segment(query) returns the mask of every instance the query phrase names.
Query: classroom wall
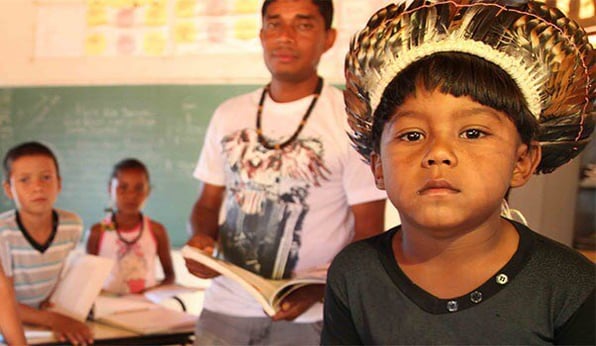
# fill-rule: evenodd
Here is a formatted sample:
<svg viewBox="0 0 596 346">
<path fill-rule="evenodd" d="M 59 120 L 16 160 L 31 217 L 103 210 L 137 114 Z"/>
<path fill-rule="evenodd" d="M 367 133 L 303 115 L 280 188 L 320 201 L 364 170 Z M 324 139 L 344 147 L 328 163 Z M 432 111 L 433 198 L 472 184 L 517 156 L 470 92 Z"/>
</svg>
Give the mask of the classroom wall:
<svg viewBox="0 0 596 346">
<path fill-rule="evenodd" d="M 267 82 L 268 76 L 260 53 L 195 55 L 155 57 L 139 56 L 122 56 L 92 57 L 88 56 L 39 58 L 35 53 L 39 8 L 45 4 L 81 4 L 85 0 L 0 0 L 0 82 L 0 87 L 9 91 L 15 87 L 28 89 L 37 86 L 86 87 L 94 85 L 108 86 L 112 85 L 125 86 L 134 91 L 134 85 L 166 85 L 213 86 L 214 90 L 224 85 L 234 86 L 261 85 Z M 573 219 L 577 186 L 578 164 L 573 163 L 550 175 L 535 177 L 528 186 L 512 193 L 511 205 L 524 213 L 532 227 L 567 244 L 571 244 Z M 343 84 L 343 59 L 349 36 L 340 35 L 336 49 L 324 55 L 320 68 L 321 74 L 333 83 Z M 339 23 L 368 17 L 370 13 L 365 10 L 355 10 L 367 5 L 380 8 L 377 3 L 389 3 L 385 1 L 340 0 L 345 6 L 336 16 Z M 399 221 L 392 207 L 388 207 L 388 227 Z M 194 193 L 196 189 L 195 183 L 190 180 L 188 190 Z M 98 189 L 103 189 L 104 182 L 102 172 L 97 175 L 102 177 Z M 206 118 L 210 113 L 210 109 L 200 109 Z M 95 162 L 88 162 L 90 169 L 95 169 Z M 68 39 L 69 33 L 64 32 L 64 41 Z M 112 153 L 106 152 L 105 156 L 111 158 Z M 99 114 L 99 120 L 107 115 Z M 68 21 L 59 19 L 57 23 Z M 200 135 L 195 139 L 200 143 Z M 191 167 L 187 162 L 185 169 Z M 362 26 L 363 19 L 357 25 Z M 19 116 L 11 113 L 11 117 Z M 7 150 L 3 146 L 0 151 Z"/>
<path fill-rule="evenodd" d="M 104 58 L 100 57 L 42 58 L 36 57 L 35 50 L 36 20 L 40 2 L 28 0 L 1 0 L 0 5 L 0 51 L 2 52 L 0 68 L 0 84 L 6 86 L 57 85 L 137 84 L 204 83 L 227 83 L 244 84 L 261 83 L 266 80 L 266 70 L 259 54 L 237 55 L 205 55 L 198 57 L 194 55 L 170 57 L 117 56 Z M 75 3 L 78 1 L 64 0 L 63 3 Z"/>
<path fill-rule="evenodd" d="M 53 85 L 168 84 L 262 84 L 268 81 L 268 74 L 263 62 L 257 37 L 232 52 L 227 45 L 224 53 L 193 51 L 187 53 L 171 52 L 158 56 L 113 54 L 98 56 L 77 52 L 79 42 L 84 36 L 81 31 L 91 32 L 96 29 L 103 33 L 120 30 L 125 30 L 114 25 L 107 28 L 86 26 L 85 4 L 88 0 L 0 0 L 0 85 L 9 86 Z M 336 3 L 335 25 L 339 29 L 335 46 L 327 52 L 320 64 L 320 73 L 329 81 L 335 84 L 343 84 L 343 62 L 352 33 L 361 28 L 372 13 L 391 1 L 385 0 L 344 0 Z M 197 0 L 199 5 L 229 8 L 247 6 L 256 9 L 254 35 L 258 33 L 261 0 Z M 63 45 L 65 53 L 61 56 L 49 48 Z M 163 27 L 170 38 L 176 28 L 172 25 Z M 133 3 L 133 0 L 109 0 L 108 3 Z M 144 28 L 140 24 L 129 29 L 135 33 Z M 160 0 L 173 7 L 178 3 L 174 0 Z M 136 0 L 143 5 L 148 0 Z M 53 42 L 44 45 L 43 39 Z M 217 18 L 217 14 L 210 14 L 211 18 Z M 242 13 L 238 16 L 248 16 Z"/>
</svg>

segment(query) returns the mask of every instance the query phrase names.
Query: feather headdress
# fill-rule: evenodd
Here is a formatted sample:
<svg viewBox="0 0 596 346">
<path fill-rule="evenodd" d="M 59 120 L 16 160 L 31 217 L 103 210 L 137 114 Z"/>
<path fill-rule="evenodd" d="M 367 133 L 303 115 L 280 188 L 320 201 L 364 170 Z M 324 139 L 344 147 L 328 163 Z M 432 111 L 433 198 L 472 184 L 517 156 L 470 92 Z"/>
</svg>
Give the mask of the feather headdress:
<svg viewBox="0 0 596 346">
<path fill-rule="evenodd" d="M 460 52 L 480 57 L 500 67 L 515 81 L 524 97 L 530 111 L 537 119 L 539 126 L 538 137 L 543 153 L 537 172 L 548 173 L 575 157 L 588 143 L 594 128 L 595 78 L 596 73 L 594 52 L 583 29 L 557 9 L 535 1 L 483 2 L 462 3 L 448 0 L 414 0 L 412 4 L 390 5 L 380 10 L 371 17 L 365 28 L 355 35 L 350 45 L 345 67 L 346 81 L 345 102 L 351 129 L 350 136 L 358 152 L 367 160 L 373 148 L 371 136 L 375 112 L 386 88 L 396 75 L 412 63 L 435 53 Z"/>
</svg>

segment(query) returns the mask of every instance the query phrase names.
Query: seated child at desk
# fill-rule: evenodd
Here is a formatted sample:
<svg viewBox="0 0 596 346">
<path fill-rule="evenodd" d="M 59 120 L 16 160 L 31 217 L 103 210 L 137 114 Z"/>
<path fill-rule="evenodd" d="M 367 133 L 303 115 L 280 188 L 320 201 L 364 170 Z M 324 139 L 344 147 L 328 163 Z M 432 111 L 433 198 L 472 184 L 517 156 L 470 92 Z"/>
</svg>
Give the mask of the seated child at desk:
<svg viewBox="0 0 596 346">
<path fill-rule="evenodd" d="M 23 323 L 49 327 L 60 341 L 67 341 L 79 344 L 93 342 L 91 330 L 83 323 L 66 316 L 47 310 L 50 305 L 48 299 L 56 285 L 67 256 L 79 243 L 83 227 L 80 217 L 73 213 L 53 208 L 61 188 L 61 182 L 58 163 L 54 153 L 46 146 L 37 142 L 26 142 L 11 148 L 6 154 L 3 160 L 4 179 L 3 183 L 4 193 L 15 203 L 15 209 L 0 214 L 0 257 L 4 271 L 14 287 L 17 301 L 17 309 Z"/>
<path fill-rule="evenodd" d="M 485 344 L 500 345 L 525 344 L 595 344 L 595 265 L 576 251 L 501 216 L 502 202 L 508 190 L 525 184 L 534 173 L 548 173 L 573 158 L 587 145 L 594 127 L 593 113 L 595 69 L 593 51 L 583 30 L 557 10 L 533 1 L 487 2 L 415 0 L 407 5 L 391 5 L 375 14 L 353 42 L 346 58 L 346 104 L 355 145 L 364 158 L 369 160 L 378 187 L 387 191 L 388 197 L 399 213 L 402 224 L 382 234 L 347 246 L 334 260 L 329 270 L 325 299 L 322 344 Z"/>
<path fill-rule="evenodd" d="M 5 275 L 4 271 L 0 264 L 0 297 L 2 297 L 2 305 L 0 308 L 0 332 L 2 335 L 3 342 L 9 345 L 25 345 L 26 343 L 22 326 L 18 315 L 14 292 L 13 288 L 11 283 Z"/>
<path fill-rule="evenodd" d="M 150 180 L 148 170 L 144 164 L 136 159 L 129 158 L 119 162 L 114 166 L 108 186 L 108 191 L 116 210 L 111 210 L 104 220 L 92 226 L 87 243 L 87 253 L 115 259 L 116 263 L 110 275 L 104 285 L 104 290 L 111 293 L 120 294 L 140 293 L 158 285 L 155 276 L 155 260 L 158 255 L 164 274 L 164 278 L 159 285 L 171 284 L 176 280 L 171 257 L 168 234 L 164 226 L 142 214 L 141 210 L 150 193 Z"/>
</svg>

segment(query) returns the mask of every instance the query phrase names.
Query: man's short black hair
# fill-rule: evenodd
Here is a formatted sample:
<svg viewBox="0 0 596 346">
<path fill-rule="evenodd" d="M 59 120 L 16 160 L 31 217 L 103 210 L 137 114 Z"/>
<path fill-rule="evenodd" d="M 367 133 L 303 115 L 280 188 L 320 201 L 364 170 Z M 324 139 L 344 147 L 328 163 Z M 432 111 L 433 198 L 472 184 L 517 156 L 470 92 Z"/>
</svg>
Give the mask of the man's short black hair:
<svg viewBox="0 0 596 346">
<path fill-rule="evenodd" d="M 334 9 L 332 0 L 311 0 L 313 4 L 314 4 L 318 7 L 321 14 L 324 20 L 325 24 L 325 29 L 327 30 L 331 29 L 333 18 Z M 263 3 L 261 13 L 263 18 L 265 17 L 267 8 L 272 3 L 277 0 L 265 0 Z"/>
<path fill-rule="evenodd" d="M 15 161 L 22 157 L 29 156 L 45 156 L 51 158 L 54 163 L 58 177 L 60 177 L 59 165 L 56 157 L 50 148 L 39 142 L 32 141 L 26 142 L 17 145 L 8 150 L 4 157 L 3 161 L 4 181 L 9 182 L 12 170 L 12 166 Z"/>
</svg>

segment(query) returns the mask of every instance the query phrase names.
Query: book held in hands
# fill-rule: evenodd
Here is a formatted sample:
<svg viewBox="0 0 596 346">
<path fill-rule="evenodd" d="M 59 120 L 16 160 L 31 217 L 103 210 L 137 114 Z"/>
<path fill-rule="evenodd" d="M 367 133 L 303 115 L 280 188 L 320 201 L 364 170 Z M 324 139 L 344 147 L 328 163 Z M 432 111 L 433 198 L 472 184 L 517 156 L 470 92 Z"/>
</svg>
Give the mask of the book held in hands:
<svg viewBox="0 0 596 346">
<path fill-rule="evenodd" d="M 304 286 L 316 284 L 325 284 L 326 274 L 326 270 L 321 270 L 304 275 L 297 276 L 289 279 L 277 280 L 267 279 L 241 267 L 221 259 L 216 258 L 205 252 L 197 248 L 185 244 L 181 251 L 183 257 L 200 263 L 239 283 L 245 289 L 261 304 L 264 310 L 268 315 L 273 316 L 280 308 L 281 303 L 285 297 L 294 291 Z"/>
</svg>

